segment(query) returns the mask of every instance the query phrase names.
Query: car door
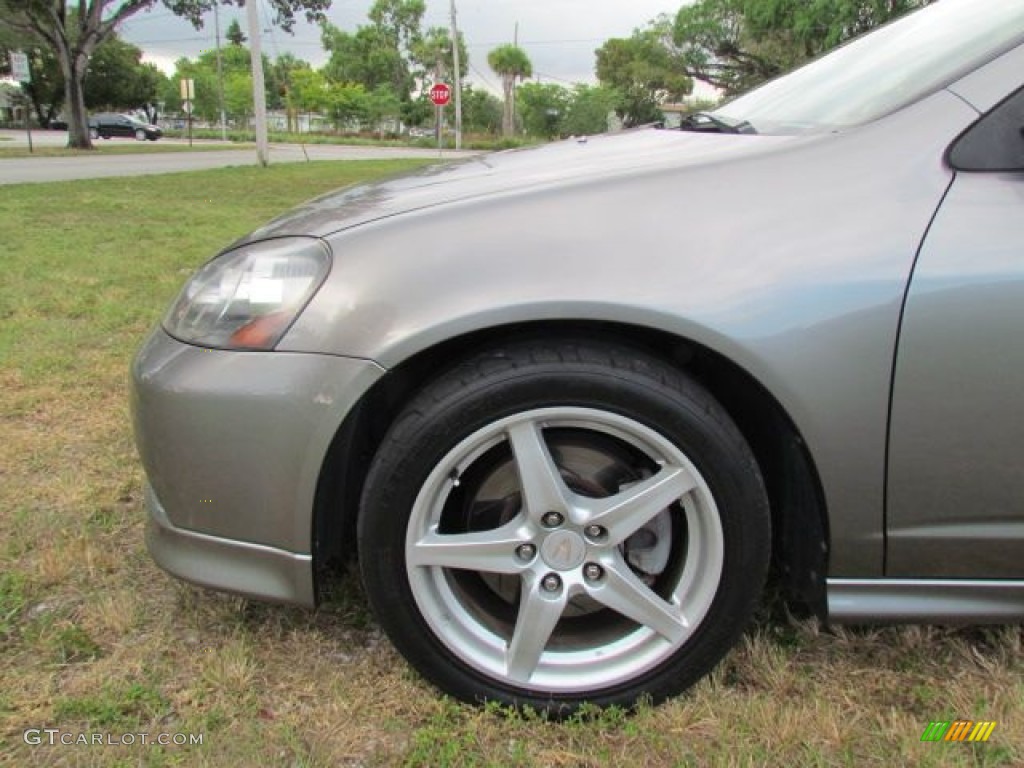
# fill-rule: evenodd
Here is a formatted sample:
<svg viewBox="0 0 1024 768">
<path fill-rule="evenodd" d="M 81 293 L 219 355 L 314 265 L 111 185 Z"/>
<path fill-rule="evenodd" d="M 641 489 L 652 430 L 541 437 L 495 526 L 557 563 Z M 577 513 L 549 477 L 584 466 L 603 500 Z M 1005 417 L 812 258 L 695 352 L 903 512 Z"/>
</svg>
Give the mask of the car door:
<svg viewBox="0 0 1024 768">
<path fill-rule="evenodd" d="M 887 576 L 895 578 L 1019 578 L 1024 576 L 1024 91 L 1022 87 L 987 113 L 951 146 L 947 160 L 957 172 L 922 244 L 906 300 L 895 364 L 891 420 L 887 509 Z"/>
</svg>

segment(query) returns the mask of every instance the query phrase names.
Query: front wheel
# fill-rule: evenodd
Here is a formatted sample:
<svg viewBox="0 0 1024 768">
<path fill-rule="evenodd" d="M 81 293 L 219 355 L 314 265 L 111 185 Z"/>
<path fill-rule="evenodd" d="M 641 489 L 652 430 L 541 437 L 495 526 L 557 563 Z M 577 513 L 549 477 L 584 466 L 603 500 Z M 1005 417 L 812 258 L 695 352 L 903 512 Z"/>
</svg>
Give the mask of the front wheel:
<svg viewBox="0 0 1024 768">
<path fill-rule="evenodd" d="M 146 140 L 147 136 L 145 131 L 141 129 L 137 129 L 135 132 L 135 137 L 137 141 L 142 141 Z"/>
<path fill-rule="evenodd" d="M 95 128 L 90 128 L 89 131 L 90 139 L 95 140 L 99 138 L 99 131 Z"/>
<path fill-rule="evenodd" d="M 467 701 L 493 700 L 562 714 L 585 702 L 631 706 L 643 695 L 657 701 L 683 690 L 708 672 L 740 636 L 760 596 L 768 560 L 770 533 L 765 489 L 750 450 L 722 408 L 696 383 L 658 360 L 628 348 L 590 343 L 515 345 L 481 355 L 431 383 L 405 408 L 384 440 L 367 480 L 359 523 L 360 562 L 365 586 L 376 615 L 396 646 L 422 674 L 450 694 Z"/>
</svg>

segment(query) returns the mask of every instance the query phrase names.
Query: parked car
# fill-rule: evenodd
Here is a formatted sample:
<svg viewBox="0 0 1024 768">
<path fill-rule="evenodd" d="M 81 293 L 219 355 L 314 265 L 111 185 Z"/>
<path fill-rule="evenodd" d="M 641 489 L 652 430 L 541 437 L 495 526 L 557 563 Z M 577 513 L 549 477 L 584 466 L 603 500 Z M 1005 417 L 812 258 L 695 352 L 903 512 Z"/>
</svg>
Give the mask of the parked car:
<svg viewBox="0 0 1024 768">
<path fill-rule="evenodd" d="M 309 202 L 236 242 L 197 271 L 134 359 L 133 409 L 138 448 L 147 474 L 148 546 L 157 563 L 182 579 L 260 599 L 315 605 L 323 566 L 354 550 L 372 610 L 397 647 L 424 676 L 455 697 L 566 711 L 585 701 L 622 705 L 674 695 L 704 676 L 738 640 L 762 595 L 770 563 L 785 592 L 831 622 L 1020 622 L 1024 616 L 1024 258 L 1024 4 L 941 0 L 674 130 L 642 130 L 491 155 L 346 190 Z"/>
<path fill-rule="evenodd" d="M 133 116 L 115 113 L 99 113 L 89 117 L 89 128 L 91 139 L 99 138 L 108 139 L 115 137 L 123 137 L 134 138 L 139 141 L 145 140 L 156 141 L 162 136 L 162 130 L 157 126 L 143 122 Z"/>
</svg>

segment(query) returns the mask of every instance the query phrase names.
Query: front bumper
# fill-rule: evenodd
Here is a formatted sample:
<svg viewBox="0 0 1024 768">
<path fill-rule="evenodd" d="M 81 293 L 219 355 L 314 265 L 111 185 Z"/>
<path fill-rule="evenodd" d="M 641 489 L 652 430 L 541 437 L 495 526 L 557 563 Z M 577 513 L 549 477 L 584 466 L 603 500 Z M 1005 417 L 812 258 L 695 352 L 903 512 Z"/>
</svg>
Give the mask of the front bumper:
<svg viewBox="0 0 1024 768">
<path fill-rule="evenodd" d="M 384 371 L 370 361 L 326 355 L 278 352 L 239 352 L 203 349 L 178 342 L 158 328 L 146 342 L 133 362 L 132 410 L 137 447 L 148 479 L 147 502 L 150 517 L 146 542 L 157 564 L 185 580 L 258 598 L 309 604 L 313 603 L 312 558 L 313 511 L 319 477 L 328 448 L 349 411 Z"/>
<path fill-rule="evenodd" d="M 170 574 L 198 585 L 260 599 L 299 604 L 312 607 L 316 602 L 312 566 L 312 555 L 296 553 L 248 542 L 217 537 L 176 527 L 171 522 L 148 482 L 144 493 L 147 510 L 146 545 L 155 562 Z"/>
</svg>

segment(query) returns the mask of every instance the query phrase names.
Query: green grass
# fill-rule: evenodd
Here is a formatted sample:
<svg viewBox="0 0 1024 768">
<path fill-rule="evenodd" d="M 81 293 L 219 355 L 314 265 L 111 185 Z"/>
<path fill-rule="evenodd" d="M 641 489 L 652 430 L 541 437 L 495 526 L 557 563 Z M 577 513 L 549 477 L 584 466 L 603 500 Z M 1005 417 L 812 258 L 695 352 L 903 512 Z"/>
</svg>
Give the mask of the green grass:
<svg viewBox="0 0 1024 768">
<path fill-rule="evenodd" d="M 23 574 L 16 572 L 0 573 L 0 643 L 7 636 L 11 635 L 18 625 L 17 618 L 26 605 L 27 599 L 25 592 L 25 578 Z"/>
<path fill-rule="evenodd" d="M 191 270 L 239 235 L 301 200 L 342 185 L 415 165 L 392 161 L 245 167 L 175 175 L 0 187 L 0 426 L 0 765 L 546 766 L 1018 766 L 1024 764 L 1024 666 L 1021 628 L 954 630 L 915 627 L 825 632 L 814 622 L 764 617 L 712 676 L 675 701 L 627 714 L 619 710 L 589 711 L 560 724 L 528 712 L 463 706 L 444 697 L 410 671 L 377 629 L 355 578 L 334 583 L 329 602 L 316 611 L 260 604 L 188 587 L 164 575 L 144 552 L 141 476 L 129 428 L 127 368 L 132 355 Z M 70 733 L 203 733 L 203 746 L 29 746 L 22 739 L 27 728 L 58 728 Z M 920 743 L 928 721 L 963 717 L 999 722 L 988 744 Z"/>
<path fill-rule="evenodd" d="M 159 691 L 148 685 L 136 682 L 125 684 L 106 684 L 98 691 L 78 697 L 60 697 L 54 703 L 54 716 L 60 720 L 69 720 L 86 723 L 90 727 L 116 727 L 136 729 L 152 721 L 168 709 L 168 704 Z"/>
<path fill-rule="evenodd" d="M 27 147 L 0 147 L 0 159 L 39 157 L 72 157 L 97 154 L 101 155 L 191 152 L 197 151 L 201 152 L 240 149 L 250 149 L 255 145 L 234 143 L 206 144 L 195 144 L 191 145 L 162 142 L 137 142 L 117 139 L 106 142 L 96 141 L 92 150 L 71 149 L 66 147 L 37 146 L 30 152 Z"/>
<path fill-rule="evenodd" d="M 390 135 L 381 138 L 375 134 L 361 134 L 357 135 L 326 132 L 301 133 L 278 131 L 271 131 L 268 139 L 274 143 L 307 144 L 328 144 L 385 147 L 397 147 L 410 146 L 429 149 L 438 147 L 434 137 L 422 137 L 414 139 L 402 136 Z M 508 149 L 543 143 L 543 139 L 532 137 L 505 138 L 488 134 L 466 133 L 463 137 L 462 148 L 485 151 Z M 255 141 L 253 131 L 227 130 L 227 141 L 238 142 L 251 142 Z M 221 134 L 219 129 L 195 128 L 192 137 L 221 140 Z M 181 138 L 187 138 L 187 131 L 179 129 L 165 129 L 165 135 Z M 444 149 L 454 148 L 454 137 L 450 133 L 445 136 Z"/>
</svg>

